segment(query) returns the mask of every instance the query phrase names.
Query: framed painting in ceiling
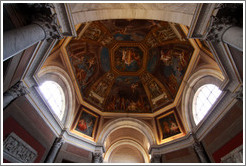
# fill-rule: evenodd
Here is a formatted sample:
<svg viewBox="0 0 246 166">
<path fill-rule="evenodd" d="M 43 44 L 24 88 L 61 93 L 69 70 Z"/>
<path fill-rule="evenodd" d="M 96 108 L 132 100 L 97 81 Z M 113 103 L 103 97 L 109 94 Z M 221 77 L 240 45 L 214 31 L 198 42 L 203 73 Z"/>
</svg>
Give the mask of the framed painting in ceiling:
<svg viewBox="0 0 246 166">
<path fill-rule="evenodd" d="M 177 116 L 175 109 L 172 109 L 172 110 L 158 117 L 157 118 L 157 123 L 159 131 L 160 141 L 160 143 L 163 143 L 168 142 L 175 139 L 179 138 L 185 135 L 185 134 L 183 130 L 182 126 Z"/>
<path fill-rule="evenodd" d="M 82 136 L 86 138 L 92 139 L 92 141 L 95 137 L 96 125 L 97 127 L 98 119 L 99 117 L 95 114 L 84 108 L 81 108 L 80 113 L 79 111 L 78 118 L 76 120 L 75 124 L 72 130 L 73 132 Z"/>
</svg>

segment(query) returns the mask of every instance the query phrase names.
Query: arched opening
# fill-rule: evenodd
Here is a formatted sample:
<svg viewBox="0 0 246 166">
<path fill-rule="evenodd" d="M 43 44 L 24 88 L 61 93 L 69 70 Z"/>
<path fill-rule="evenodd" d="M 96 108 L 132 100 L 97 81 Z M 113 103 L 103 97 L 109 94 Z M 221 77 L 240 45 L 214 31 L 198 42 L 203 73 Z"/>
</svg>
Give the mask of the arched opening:
<svg viewBox="0 0 246 166">
<path fill-rule="evenodd" d="M 65 109 L 65 96 L 63 91 L 60 85 L 57 83 L 53 81 L 46 81 L 40 85 L 39 88 L 44 96 L 49 105 L 52 109 L 56 116 L 61 120 L 63 117 Z"/>
<path fill-rule="evenodd" d="M 151 145 L 155 144 L 156 141 L 154 139 L 152 131 L 151 132 L 150 127 L 143 122 L 132 118 L 119 118 L 108 123 L 104 126 L 98 141 L 99 142 L 104 145 L 105 149 L 104 162 L 108 163 L 109 162 L 113 162 L 113 163 L 117 162 L 136 163 L 149 163 L 149 158 L 148 151 Z"/>
<path fill-rule="evenodd" d="M 57 83 L 60 87 L 62 90 L 64 94 L 65 106 L 63 115 L 61 119 L 59 117 L 58 120 L 60 125 L 65 125 L 63 126 L 67 128 L 72 124 L 71 119 L 73 119 L 75 108 L 75 101 L 76 103 L 74 88 L 73 90 L 73 85 L 66 71 L 65 72 L 62 68 L 55 66 L 48 66 L 46 67 L 41 69 L 38 74 L 37 77 L 38 81 L 40 84 L 41 85 L 47 81 L 51 81 Z"/>
<path fill-rule="evenodd" d="M 197 127 L 199 128 L 202 124 L 203 123 L 199 123 L 199 125 L 195 122 L 193 114 L 193 99 L 195 99 L 195 95 L 199 88 L 207 84 L 212 84 L 218 87 L 222 86 L 224 78 L 222 74 L 217 70 L 213 69 L 200 69 L 200 70 L 196 72 L 190 77 L 185 86 L 182 98 L 182 107 L 184 119 L 186 120 L 187 127 L 186 125 L 187 131 L 190 131 Z"/>
<path fill-rule="evenodd" d="M 107 151 L 107 152 L 105 155 L 104 162 L 113 163 L 148 163 L 149 161 L 148 155 L 147 154 L 143 148 L 138 142 L 128 139 L 124 139 L 114 143 Z"/>
<path fill-rule="evenodd" d="M 221 90 L 215 85 L 211 84 L 206 84 L 202 86 L 196 91 L 196 92 L 193 99 L 193 107 L 192 109 L 194 121 L 195 121 L 196 125 L 202 120 L 212 106 L 220 95 L 221 94 Z"/>
</svg>

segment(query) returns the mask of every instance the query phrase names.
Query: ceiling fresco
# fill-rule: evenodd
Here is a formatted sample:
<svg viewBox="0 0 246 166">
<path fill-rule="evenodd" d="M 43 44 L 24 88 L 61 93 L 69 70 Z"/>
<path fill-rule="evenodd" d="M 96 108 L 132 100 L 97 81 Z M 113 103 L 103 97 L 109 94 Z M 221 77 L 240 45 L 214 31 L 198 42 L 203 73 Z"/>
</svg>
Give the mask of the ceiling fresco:
<svg viewBox="0 0 246 166">
<path fill-rule="evenodd" d="M 151 113 L 173 102 L 181 84 L 189 62 L 194 50 L 182 31 L 179 25 L 171 23 L 151 20 L 124 20 L 105 20 L 82 24 L 78 31 L 79 37 L 70 41 L 66 46 L 66 50 L 69 57 L 72 68 L 82 95 L 83 99 L 100 110 L 104 112 Z"/>
</svg>

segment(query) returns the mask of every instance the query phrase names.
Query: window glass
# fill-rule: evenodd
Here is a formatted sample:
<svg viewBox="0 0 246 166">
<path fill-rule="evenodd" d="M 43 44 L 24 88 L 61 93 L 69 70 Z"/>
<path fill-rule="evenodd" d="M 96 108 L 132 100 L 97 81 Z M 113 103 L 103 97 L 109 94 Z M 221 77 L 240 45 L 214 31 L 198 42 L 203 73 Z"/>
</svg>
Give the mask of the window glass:
<svg viewBox="0 0 246 166">
<path fill-rule="evenodd" d="M 193 105 L 193 115 L 195 123 L 198 124 L 204 117 L 217 99 L 220 96 L 221 92 L 218 87 L 212 84 L 208 84 L 201 86 L 196 92 L 194 96 Z"/>
<path fill-rule="evenodd" d="M 39 87 L 43 95 L 49 104 L 53 111 L 58 117 L 61 120 L 63 116 L 65 107 L 65 98 L 64 93 L 62 89 L 59 84 L 53 81 L 46 81 L 40 86 Z"/>
</svg>

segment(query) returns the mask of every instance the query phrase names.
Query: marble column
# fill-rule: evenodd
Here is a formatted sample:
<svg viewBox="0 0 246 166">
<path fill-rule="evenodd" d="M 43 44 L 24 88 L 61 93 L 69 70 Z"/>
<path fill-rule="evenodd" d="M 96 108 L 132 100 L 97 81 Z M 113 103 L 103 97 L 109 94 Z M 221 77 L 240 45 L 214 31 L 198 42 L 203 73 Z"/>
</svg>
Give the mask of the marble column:
<svg viewBox="0 0 246 166">
<path fill-rule="evenodd" d="M 210 161 L 205 150 L 203 146 L 198 140 L 195 134 L 196 133 L 191 132 L 190 135 L 193 137 L 194 141 L 193 148 L 195 151 L 201 163 L 210 163 Z"/>
<path fill-rule="evenodd" d="M 57 23 L 57 16 L 58 15 L 54 14 L 50 16 L 43 15 L 39 15 L 36 21 L 33 21 L 32 24 L 16 29 L 11 30 L 3 33 L 3 61 L 4 61 L 10 58 L 24 50 L 29 47 L 43 40 L 52 38 L 55 39 L 59 39 L 63 38 L 63 36 L 60 31 L 60 28 Z"/>
<path fill-rule="evenodd" d="M 198 156 L 201 163 L 210 163 L 210 162 L 204 149 L 201 143 L 197 141 L 195 141 L 195 144 L 194 142 L 193 147 L 195 151 Z"/>
<path fill-rule="evenodd" d="M 102 163 L 103 161 L 102 153 L 93 153 L 93 158 L 92 162 L 95 163 Z"/>
<path fill-rule="evenodd" d="M 241 28 L 236 26 L 232 26 L 230 27 L 224 31 L 223 35 L 222 36 L 222 41 L 234 47 L 235 48 L 236 48 L 241 51 L 243 51 L 243 28 Z"/>
<path fill-rule="evenodd" d="M 162 163 L 161 154 L 153 154 L 151 157 L 151 163 Z"/>
<path fill-rule="evenodd" d="M 58 154 L 60 149 L 64 142 L 65 141 L 61 138 L 63 137 L 58 137 L 60 138 L 56 138 L 56 139 L 48 154 L 48 155 L 45 160 L 45 163 L 52 163 L 54 162 L 56 157 Z"/>
<path fill-rule="evenodd" d="M 22 96 L 28 93 L 28 92 L 27 88 L 22 84 L 24 83 L 20 81 L 18 82 L 3 94 L 3 109 L 5 109 L 11 102 L 17 98 L 17 97 Z"/>
</svg>

